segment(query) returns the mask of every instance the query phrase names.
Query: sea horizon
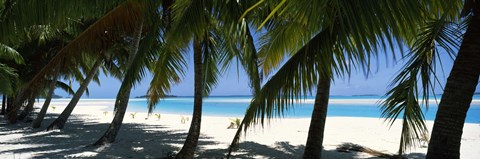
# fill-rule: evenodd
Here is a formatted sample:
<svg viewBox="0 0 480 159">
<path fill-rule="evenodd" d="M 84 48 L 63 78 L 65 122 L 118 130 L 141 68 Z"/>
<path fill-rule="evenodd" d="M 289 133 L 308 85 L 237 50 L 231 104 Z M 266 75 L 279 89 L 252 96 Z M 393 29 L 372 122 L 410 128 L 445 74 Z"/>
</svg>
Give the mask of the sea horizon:
<svg viewBox="0 0 480 159">
<path fill-rule="evenodd" d="M 350 96 L 336 95 L 330 97 L 327 117 L 358 117 L 381 118 L 380 104 L 384 96 L 375 96 L 371 95 L 359 96 Z M 203 114 L 207 116 L 212 116 L 235 117 L 242 118 L 253 96 L 241 95 L 235 96 L 215 96 L 205 97 L 203 101 Z M 187 116 L 192 114 L 193 110 L 193 97 L 185 96 L 177 96 L 175 97 L 163 98 L 155 107 L 152 113 L 169 114 L 178 114 Z M 313 109 L 314 96 L 308 96 L 295 101 L 287 112 L 282 116 L 276 117 L 289 118 L 310 118 Z M 113 111 L 115 98 L 82 98 L 78 106 L 92 106 L 99 105 L 108 107 L 109 111 Z M 466 123 L 480 123 L 480 117 L 474 114 L 480 114 L 480 96 L 474 95 L 470 109 L 467 114 Z M 147 98 L 130 98 L 127 111 L 132 112 L 148 112 L 147 104 Z M 436 96 L 436 102 L 432 95 L 429 100 L 429 104 L 428 108 L 423 107 L 425 119 L 430 121 L 434 120 L 438 107 L 437 102 L 440 102 L 441 96 Z M 52 100 L 52 105 L 66 106 L 70 99 L 68 98 L 57 98 Z M 44 101 L 41 98 L 39 102 Z"/>
</svg>

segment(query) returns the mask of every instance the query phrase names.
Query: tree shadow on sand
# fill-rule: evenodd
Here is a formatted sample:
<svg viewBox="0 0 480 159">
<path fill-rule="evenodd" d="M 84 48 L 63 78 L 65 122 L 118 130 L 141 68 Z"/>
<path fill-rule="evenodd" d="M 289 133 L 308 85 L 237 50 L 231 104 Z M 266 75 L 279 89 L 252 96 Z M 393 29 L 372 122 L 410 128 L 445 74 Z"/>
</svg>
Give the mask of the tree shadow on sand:
<svg viewBox="0 0 480 159">
<path fill-rule="evenodd" d="M 123 123 L 119 134 L 115 143 L 100 147 L 89 146 L 102 136 L 110 124 L 78 120 L 81 118 L 74 117 L 67 122 L 65 129 L 46 132 L 44 127 L 37 129 L 32 129 L 29 123 L 20 123 L 12 125 L 4 123 L 0 123 L 0 130 L 1 134 L 0 145 L 4 151 L 0 153 L 0 158 L 98 158 L 163 158 L 173 151 L 179 151 L 178 145 L 182 145 L 187 134 L 183 131 L 179 130 L 172 130 L 160 125 L 150 125 L 138 123 Z M 208 137 L 201 137 L 198 145 L 212 145 L 217 143 L 209 141 L 203 141 Z M 51 122 L 55 119 L 50 117 L 45 119 L 44 126 Z M 24 135 L 19 138 L 18 135 Z"/>
<path fill-rule="evenodd" d="M 102 135 L 109 125 L 109 123 L 102 123 L 91 121 L 81 121 L 83 115 L 72 116 L 63 130 L 45 131 L 45 127 L 37 129 L 31 129 L 30 123 L 6 124 L 0 116 L 0 158 L 165 158 L 174 152 L 178 152 L 183 144 L 187 134 L 185 130 L 174 130 L 161 124 L 155 125 L 151 125 L 139 123 L 123 123 L 116 142 L 102 147 L 94 147 L 90 146 Z M 273 145 L 268 146 L 251 141 L 241 142 L 238 148 L 233 154 L 232 158 L 298 158 L 302 157 L 304 149 L 304 145 L 292 145 L 288 142 L 277 142 Z M 212 141 L 212 137 L 201 135 L 196 153 L 198 158 L 224 158 L 227 152 L 228 144 Z M 323 157 L 328 158 L 348 159 L 361 158 L 363 152 L 340 152 L 336 150 L 324 150 Z M 413 153 L 405 156 L 409 158 L 425 158 L 425 154 Z M 44 126 L 50 123 L 54 120 L 53 116 L 48 116 L 44 122 Z M 207 148 L 212 145 L 216 148 Z M 225 148 L 217 148 L 220 145 Z"/>
<path fill-rule="evenodd" d="M 276 142 L 272 147 L 254 142 L 248 141 L 239 144 L 238 149 L 232 154 L 232 158 L 274 158 L 283 159 L 302 158 L 305 146 L 303 145 L 297 145 L 299 146 L 292 145 L 288 142 Z M 382 159 L 382 157 L 365 157 L 365 153 L 356 151 L 342 152 L 335 150 L 323 150 L 322 158 L 331 159 L 356 159 L 360 158 L 375 159 Z M 210 158 L 207 156 L 225 156 L 228 149 L 209 149 L 202 151 L 198 152 L 200 158 Z M 425 154 L 417 153 L 412 153 L 405 156 L 410 159 L 421 159 L 425 158 Z"/>
</svg>

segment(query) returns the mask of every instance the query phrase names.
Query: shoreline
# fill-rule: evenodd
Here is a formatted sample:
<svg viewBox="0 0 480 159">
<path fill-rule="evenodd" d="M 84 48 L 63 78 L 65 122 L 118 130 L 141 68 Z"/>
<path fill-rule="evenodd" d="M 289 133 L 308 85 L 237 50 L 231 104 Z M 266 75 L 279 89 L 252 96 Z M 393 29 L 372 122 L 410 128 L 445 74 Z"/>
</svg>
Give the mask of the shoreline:
<svg viewBox="0 0 480 159">
<path fill-rule="evenodd" d="M 103 111 L 113 111 L 113 107 L 116 99 L 81 99 L 77 105 L 77 107 L 102 107 Z M 275 117 L 281 119 L 310 119 L 311 112 L 307 112 L 306 114 L 300 110 L 306 107 L 301 105 L 299 108 L 292 108 L 291 111 L 282 117 Z M 192 116 L 191 111 L 193 111 L 193 105 L 192 109 L 178 110 L 160 110 L 162 105 L 157 105 L 157 109 L 151 114 L 159 113 L 160 114 L 170 114 L 175 115 Z M 223 117 L 236 118 L 243 118 L 244 109 L 240 115 L 235 112 L 212 112 L 204 111 L 203 116 Z M 359 114 L 358 116 L 353 115 L 349 114 L 334 114 L 330 113 L 326 116 L 331 117 L 351 117 L 368 118 L 380 120 L 386 120 L 378 116 L 364 115 Z M 62 99 L 64 100 L 53 99 L 49 106 L 63 107 L 68 104 L 70 99 Z M 133 113 L 133 112 L 142 113 L 147 113 L 147 107 L 143 108 L 136 105 L 129 105 L 127 111 Z M 473 119 L 469 115 L 464 123 L 476 124 L 480 124 L 480 119 L 475 115 Z M 479 99 L 479 104 L 472 103 L 471 110 L 472 108 L 475 110 L 470 111 L 469 114 L 480 111 L 480 101 Z M 344 106 L 348 107 L 375 107 L 374 109 L 378 110 L 378 115 L 380 115 L 380 109 L 376 106 L 365 106 L 361 104 L 355 103 L 355 106 L 346 105 Z M 439 107 L 437 106 L 429 106 L 434 109 L 428 109 L 425 113 L 436 115 L 434 111 Z M 39 101 L 37 100 L 35 104 L 36 107 L 41 107 L 43 103 L 42 99 Z M 434 121 L 434 118 L 426 116 L 426 121 Z M 146 99 L 134 99 L 130 102 L 140 101 L 144 101 Z M 341 108 L 345 105 L 332 105 L 332 107 Z M 332 104 L 337 104 L 339 103 L 329 103 Z M 209 103 L 208 101 L 204 103 Z"/>
</svg>

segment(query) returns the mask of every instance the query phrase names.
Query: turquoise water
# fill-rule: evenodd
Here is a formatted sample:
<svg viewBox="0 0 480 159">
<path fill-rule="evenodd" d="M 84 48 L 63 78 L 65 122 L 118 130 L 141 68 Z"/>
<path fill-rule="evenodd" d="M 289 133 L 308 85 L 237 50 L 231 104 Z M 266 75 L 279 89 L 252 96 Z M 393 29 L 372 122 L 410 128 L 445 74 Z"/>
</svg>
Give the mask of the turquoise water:
<svg viewBox="0 0 480 159">
<path fill-rule="evenodd" d="M 377 96 L 331 96 L 327 116 L 358 117 L 365 117 L 380 118 L 381 112 L 377 104 L 381 97 Z M 213 97 L 205 98 L 203 104 L 203 115 L 236 117 L 242 117 L 252 97 L 241 96 L 239 97 Z M 193 97 L 177 97 L 164 99 L 156 106 L 155 113 L 173 113 L 178 114 L 191 115 L 193 110 Z M 294 104 L 294 108 L 287 112 L 285 117 L 290 118 L 299 118 L 310 117 L 312 112 L 314 99 L 313 96 L 301 101 L 301 103 Z M 467 115 L 466 120 L 467 123 L 480 123 L 480 96 L 475 96 Z M 147 99 L 131 99 L 129 103 L 129 107 L 127 111 L 142 112 L 147 112 Z M 431 101 L 428 110 L 424 109 L 426 120 L 434 120 L 435 115 L 438 108 L 437 104 L 433 101 Z M 436 99 L 440 99 L 438 95 Z"/>
</svg>

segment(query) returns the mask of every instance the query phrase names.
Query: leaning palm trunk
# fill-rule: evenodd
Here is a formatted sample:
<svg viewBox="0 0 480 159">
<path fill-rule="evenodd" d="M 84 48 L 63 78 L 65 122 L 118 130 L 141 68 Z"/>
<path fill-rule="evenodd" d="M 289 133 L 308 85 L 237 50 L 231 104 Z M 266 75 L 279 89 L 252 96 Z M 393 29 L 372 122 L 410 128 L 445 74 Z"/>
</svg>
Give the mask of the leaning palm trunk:
<svg viewBox="0 0 480 159">
<path fill-rule="evenodd" d="M 1 110 L 0 115 L 4 115 L 5 113 L 6 100 L 6 96 L 4 93 L 2 96 L 3 100 L 2 98 L 2 106 Z"/>
<path fill-rule="evenodd" d="M 130 94 L 131 90 L 131 87 L 128 88 L 122 87 L 125 88 L 125 91 L 121 91 L 124 89 L 120 89 L 119 93 L 118 93 L 115 105 L 116 109 L 114 118 L 109 127 L 102 137 L 93 144 L 94 146 L 98 146 L 103 145 L 107 143 L 111 143 L 114 142 L 117 135 L 122 124 L 124 116 L 125 115 L 128 104 Z"/>
<path fill-rule="evenodd" d="M 475 13 L 472 17 L 464 37 L 459 51 L 450 74 L 447 80 L 440 104 L 439 104 L 429 144 L 426 158 L 430 159 L 439 158 L 460 158 L 460 152 L 461 138 L 466 115 L 469 108 L 477 85 L 479 80 L 480 70 L 480 14 L 480 8 L 477 7 Z"/>
<path fill-rule="evenodd" d="M 311 119 L 308 136 L 304 153 L 303 158 L 306 159 L 320 159 L 322 154 L 323 147 L 322 145 L 323 143 L 324 131 L 326 120 L 328 104 L 329 99 L 330 83 L 330 78 L 320 75 L 320 77 L 317 86 L 317 91 L 314 104 L 314 108 Z"/>
<path fill-rule="evenodd" d="M 126 84 L 125 79 L 120 88 L 116 98 L 115 107 L 115 115 L 109 127 L 102 137 L 92 145 L 98 146 L 102 145 L 106 143 L 110 143 L 114 142 L 122 124 L 128 105 L 130 93 L 132 88 L 133 84 L 127 83 Z M 134 32 L 133 47 L 129 51 L 129 58 L 127 62 L 127 68 L 126 73 L 124 78 L 132 76 L 128 70 L 133 64 L 134 58 L 135 58 L 139 48 L 141 37 L 142 30 L 143 26 L 143 21 L 140 21 Z"/>
<path fill-rule="evenodd" d="M 17 120 L 21 121 L 25 119 L 33 110 L 33 107 L 35 102 L 35 98 L 31 98 L 29 99 L 27 104 L 18 117 Z"/>
<path fill-rule="evenodd" d="M 184 144 L 182 148 L 175 158 L 180 159 L 190 159 L 194 157 L 194 153 L 197 146 L 200 133 L 201 123 L 202 109 L 203 91 L 204 82 L 203 78 L 202 50 L 201 41 L 195 38 L 193 43 L 194 47 L 194 102 L 194 106 L 193 115 L 189 131 L 186 139 Z"/>
<path fill-rule="evenodd" d="M 53 96 L 54 91 L 55 89 L 55 85 L 57 81 L 58 75 L 55 75 L 51 82 L 49 86 L 49 91 L 46 97 L 43 105 L 41 109 L 36 118 L 32 124 L 32 128 L 38 128 L 40 127 L 43 120 L 45 116 L 50 103 Z"/>
<path fill-rule="evenodd" d="M 63 128 L 66 122 L 70 115 L 73 111 L 76 105 L 87 88 L 88 85 L 93 78 L 97 72 L 102 61 L 99 57 L 99 59 L 97 59 L 94 65 L 80 86 L 67 106 L 57 119 L 47 127 L 47 131 L 51 130 L 56 128 L 61 129 Z"/>
</svg>

